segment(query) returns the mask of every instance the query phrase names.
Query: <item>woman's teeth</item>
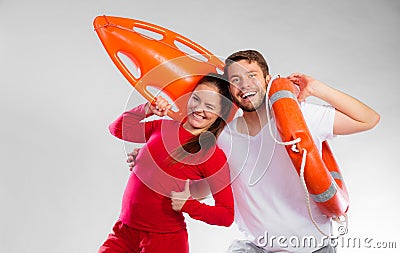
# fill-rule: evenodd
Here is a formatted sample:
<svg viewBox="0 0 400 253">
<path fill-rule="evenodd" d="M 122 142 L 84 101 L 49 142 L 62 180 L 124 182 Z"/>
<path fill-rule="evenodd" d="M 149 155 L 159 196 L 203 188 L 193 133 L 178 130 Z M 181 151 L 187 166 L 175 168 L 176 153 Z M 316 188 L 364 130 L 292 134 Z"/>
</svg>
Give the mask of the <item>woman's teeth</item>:
<svg viewBox="0 0 400 253">
<path fill-rule="evenodd" d="M 196 118 L 201 119 L 203 119 L 206 118 L 202 116 L 197 113 L 193 112 L 192 115 Z"/>
</svg>

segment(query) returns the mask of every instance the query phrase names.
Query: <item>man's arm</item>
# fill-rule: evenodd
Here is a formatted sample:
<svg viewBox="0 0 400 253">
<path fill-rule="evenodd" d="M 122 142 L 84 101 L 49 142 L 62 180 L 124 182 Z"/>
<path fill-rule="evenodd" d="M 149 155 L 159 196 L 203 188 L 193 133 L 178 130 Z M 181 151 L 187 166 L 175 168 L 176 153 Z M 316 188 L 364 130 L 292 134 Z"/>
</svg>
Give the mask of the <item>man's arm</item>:
<svg viewBox="0 0 400 253">
<path fill-rule="evenodd" d="M 129 164 L 129 168 L 131 172 L 132 171 L 134 166 L 135 166 L 136 158 L 140 150 L 140 148 L 134 148 L 134 150 L 130 153 L 127 154 L 128 158 L 127 159 L 127 163 Z"/>
<path fill-rule="evenodd" d="M 298 96 L 299 103 L 303 101 L 309 96 L 314 96 L 328 103 L 336 109 L 333 131 L 334 135 L 341 135 L 357 133 L 371 129 L 379 122 L 380 118 L 379 114 L 368 106 L 355 98 L 344 93 L 329 86 L 324 83 L 304 74 L 294 73 L 287 78 L 300 88 Z"/>
</svg>

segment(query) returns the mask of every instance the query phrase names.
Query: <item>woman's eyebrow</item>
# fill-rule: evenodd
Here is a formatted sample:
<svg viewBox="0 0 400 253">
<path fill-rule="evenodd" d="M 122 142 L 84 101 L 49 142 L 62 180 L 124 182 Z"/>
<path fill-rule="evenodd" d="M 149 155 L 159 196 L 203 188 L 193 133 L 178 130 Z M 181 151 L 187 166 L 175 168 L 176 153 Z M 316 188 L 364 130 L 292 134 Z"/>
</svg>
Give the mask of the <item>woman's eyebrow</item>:
<svg viewBox="0 0 400 253">
<path fill-rule="evenodd" d="M 207 103 L 205 103 L 206 105 L 212 107 L 214 109 L 217 107 L 213 104 Z"/>
</svg>

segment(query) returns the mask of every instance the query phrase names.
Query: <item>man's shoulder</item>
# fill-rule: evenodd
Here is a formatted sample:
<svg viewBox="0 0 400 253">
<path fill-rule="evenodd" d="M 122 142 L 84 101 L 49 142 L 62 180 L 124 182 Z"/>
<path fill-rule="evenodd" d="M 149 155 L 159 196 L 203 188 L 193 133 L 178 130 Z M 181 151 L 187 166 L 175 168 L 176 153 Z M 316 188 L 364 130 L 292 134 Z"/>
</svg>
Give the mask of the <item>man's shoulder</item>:
<svg viewBox="0 0 400 253">
<path fill-rule="evenodd" d="M 331 109 L 333 109 L 334 108 L 330 105 L 326 104 L 321 104 L 309 102 L 303 102 L 301 103 L 300 104 L 300 109 L 302 112 L 303 113 L 313 113 L 317 111 L 323 111 Z"/>
<path fill-rule="evenodd" d="M 236 126 L 237 118 L 234 118 L 233 120 L 226 124 L 226 125 L 220 134 L 218 138 L 218 143 L 222 142 L 220 141 L 225 141 L 226 138 L 228 138 L 230 139 L 232 135 L 236 130 Z"/>
<path fill-rule="evenodd" d="M 235 117 L 232 121 L 228 122 L 225 127 L 224 130 L 228 129 L 226 128 L 232 129 L 235 125 L 237 123 L 238 117 Z"/>
</svg>

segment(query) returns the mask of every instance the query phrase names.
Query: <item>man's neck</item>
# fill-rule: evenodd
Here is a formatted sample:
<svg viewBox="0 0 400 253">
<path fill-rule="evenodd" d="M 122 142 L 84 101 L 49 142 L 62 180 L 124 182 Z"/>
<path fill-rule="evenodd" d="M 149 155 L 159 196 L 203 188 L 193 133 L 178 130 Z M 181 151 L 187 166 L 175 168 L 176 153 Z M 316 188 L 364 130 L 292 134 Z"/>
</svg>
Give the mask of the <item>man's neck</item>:
<svg viewBox="0 0 400 253">
<path fill-rule="evenodd" d="M 238 119 L 237 124 L 237 129 L 240 133 L 245 134 L 252 136 L 254 136 L 258 134 L 261 130 L 268 122 L 265 103 L 263 103 L 256 111 L 248 112 L 243 112 L 243 116 Z"/>
</svg>

